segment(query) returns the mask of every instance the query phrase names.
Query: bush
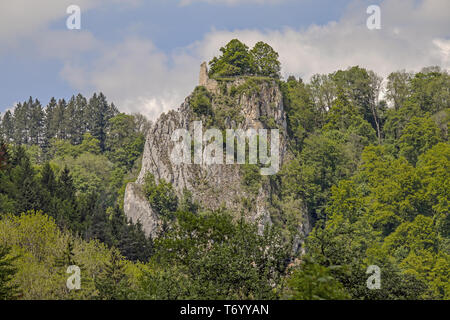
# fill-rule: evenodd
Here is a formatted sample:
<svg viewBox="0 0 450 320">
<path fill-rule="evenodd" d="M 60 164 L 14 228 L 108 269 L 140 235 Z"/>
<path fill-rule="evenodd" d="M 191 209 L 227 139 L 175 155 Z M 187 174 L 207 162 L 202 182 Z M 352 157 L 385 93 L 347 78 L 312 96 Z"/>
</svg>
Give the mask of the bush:
<svg viewBox="0 0 450 320">
<path fill-rule="evenodd" d="M 147 173 L 145 180 L 144 191 L 146 196 L 149 201 L 152 208 L 159 214 L 166 217 L 170 217 L 172 213 L 176 211 L 178 206 L 178 199 L 173 189 L 172 184 L 167 182 L 162 178 L 157 185 L 154 175 Z"/>
<path fill-rule="evenodd" d="M 209 92 L 208 92 L 206 88 L 202 86 L 198 86 L 194 91 L 192 97 L 190 101 L 190 104 L 194 113 L 199 116 L 203 115 L 207 116 L 212 114 L 212 99 Z"/>
</svg>

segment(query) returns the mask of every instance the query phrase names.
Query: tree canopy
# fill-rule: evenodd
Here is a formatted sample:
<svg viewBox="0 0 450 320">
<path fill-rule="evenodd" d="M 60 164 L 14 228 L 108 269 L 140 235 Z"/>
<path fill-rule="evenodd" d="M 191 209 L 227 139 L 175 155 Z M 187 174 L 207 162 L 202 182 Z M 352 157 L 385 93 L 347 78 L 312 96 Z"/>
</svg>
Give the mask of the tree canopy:
<svg viewBox="0 0 450 320">
<path fill-rule="evenodd" d="M 278 60 L 279 55 L 271 46 L 263 42 L 259 42 L 249 51 L 249 47 L 237 39 L 233 39 L 224 47 L 220 48 L 221 56 L 215 57 L 209 62 L 210 68 L 209 75 L 212 77 L 219 77 L 236 76 L 249 75 L 262 76 L 276 78 L 280 77 L 281 64 Z"/>
</svg>

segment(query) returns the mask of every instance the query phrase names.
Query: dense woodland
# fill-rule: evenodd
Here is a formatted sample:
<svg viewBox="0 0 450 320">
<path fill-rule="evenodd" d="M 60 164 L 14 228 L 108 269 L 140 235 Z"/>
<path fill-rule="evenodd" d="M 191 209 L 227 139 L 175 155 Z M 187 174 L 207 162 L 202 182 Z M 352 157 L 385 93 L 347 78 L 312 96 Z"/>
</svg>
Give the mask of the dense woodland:
<svg viewBox="0 0 450 320">
<path fill-rule="evenodd" d="M 45 107 L 31 97 L 1 117 L 0 184 L 0 299 L 11 299 L 450 299 L 450 146 L 448 140 L 450 97 L 450 75 L 436 67 L 428 67 L 417 73 L 396 71 L 383 80 L 373 72 L 357 66 L 329 74 L 315 75 L 308 82 L 292 77 L 280 81 L 278 56 L 269 45 L 260 43 L 251 50 L 238 40 L 232 40 L 211 63 L 210 75 L 216 78 L 245 75 L 252 85 L 267 78 L 277 81 L 282 91 L 287 115 L 290 158 L 278 174 L 269 178 L 278 191 L 271 195 L 274 225 L 259 233 L 257 226 L 225 209 L 210 213 L 194 201 L 187 190 L 181 199 L 176 196 L 170 183 L 147 176 L 145 192 L 152 207 L 167 220 L 167 226 L 156 240 L 146 238 L 140 226 L 128 222 L 123 212 L 123 194 L 126 183 L 134 180 L 139 170 L 140 158 L 149 124 L 143 116 L 122 114 L 99 93 L 88 99 L 79 94 L 68 101 L 52 99 Z M 312 232 L 303 241 L 303 250 L 292 250 L 298 224 L 305 210 L 314 224 Z M 82 271 L 82 289 L 70 291 L 66 288 L 67 265 L 79 265 Z M 192 108 L 219 121 L 218 115 L 208 112 L 207 92 L 197 87 Z M 381 290 L 369 290 L 366 285 L 368 265 L 378 265 L 381 270 Z M 243 183 L 250 185 L 261 176 L 251 170 Z"/>
</svg>

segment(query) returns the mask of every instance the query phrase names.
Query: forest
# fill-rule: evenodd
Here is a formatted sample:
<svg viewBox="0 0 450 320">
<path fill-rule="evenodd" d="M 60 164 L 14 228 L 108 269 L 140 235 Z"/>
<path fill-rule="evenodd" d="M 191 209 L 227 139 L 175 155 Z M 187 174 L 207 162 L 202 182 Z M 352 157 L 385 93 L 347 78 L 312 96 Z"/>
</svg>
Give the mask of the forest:
<svg viewBox="0 0 450 320">
<path fill-rule="evenodd" d="M 176 195 L 170 182 L 158 181 L 151 175 L 146 177 L 145 194 L 152 207 L 168 221 L 160 236 L 154 239 L 147 237 L 139 223 L 133 224 L 124 214 L 123 201 L 126 184 L 135 180 L 139 172 L 145 140 L 152 123 L 140 114 L 123 114 L 101 92 L 87 98 L 80 94 L 67 100 L 52 98 L 46 107 L 31 97 L 0 116 L 0 299 L 93 299 L 106 300 L 161 299 L 220 299 L 371 300 L 450 299 L 450 145 L 448 139 L 448 126 L 450 119 L 450 74 L 437 67 L 425 67 L 420 72 L 394 71 L 385 79 L 360 66 L 312 76 L 308 81 L 292 76 L 282 80 L 277 53 L 266 43 L 258 43 L 252 50 L 236 39 L 220 50 L 222 55 L 210 61 L 210 76 L 214 78 L 245 76 L 250 86 L 269 77 L 277 82 L 282 92 L 287 119 L 289 159 L 269 182 L 279 190 L 268 199 L 277 213 L 272 217 L 274 224 L 259 231 L 257 225 L 235 215 L 226 208 L 215 211 L 204 209 L 187 190 L 181 198 Z M 292 250 L 300 212 L 303 207 L 313 222 L 312 232 L 302 241 L 302 250 Z M 70 264 L 81 267 L 82 290 L 69 290 L 66 284 Z M 368 290 L 366 269 L 371 265 L 380 266 L 382 285 L 378 290 Z M 208 99 L 195 95 L 192 105 L 194 111 L 214 117 L 208 110 Z M 249 188 L 261 176 L 249 169 L 245 178 Z"/>
</svg>

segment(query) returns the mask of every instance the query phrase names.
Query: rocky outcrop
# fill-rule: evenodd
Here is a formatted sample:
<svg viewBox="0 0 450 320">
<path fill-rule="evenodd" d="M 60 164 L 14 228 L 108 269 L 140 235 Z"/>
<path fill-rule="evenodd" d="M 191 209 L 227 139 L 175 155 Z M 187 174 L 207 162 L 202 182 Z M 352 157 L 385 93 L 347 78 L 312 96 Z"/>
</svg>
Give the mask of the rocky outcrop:
<svg viewBox="0 0 450 320">
<path fill-rule="evenodd" d="M 144 194 L 140 185 L 135 183 L 128 183 L 126 187 L 125 193 L 124 206 L 124 210 L 126 214 L 132 221 L 136 223 L 139 221 L 142 225 L 145 232 L 153 238 L 157 236 L 159 229 L 159 219 L 152 209 Z"/>
<path fill-rule="evenodd" d="M 193 120 L 203 120 L 207 123 L 207 119 L 200 117 L 194 113 L 190 104 L 193 96 L 189 96 L 178 110 L 162 114 L 149 131 L 143 155 L 141 171 L 135 183 L 131 183 L 126 187 L 124 208 L 126 215 L 135 222 L 140 221 L 146 233 L 153 236 L 157 235 L 159 221 L 158 217 L 146 200 L 141 190 L 147 173 L 152 173 L 157 181 L 163 179 L 172 183 L 177 194 L 181 197 L 185 189 L 190 190 L 194 199 L 205 208 L 214 210 L 224 207 L 237 214 L 242 214 L 250 220 L 258 222 L 261 229 L 266 225 L 272 223 L 269 210 L 270 205 L 269 201 L 272 190 L 268 177 L 261 177 L 247 186 L 244 180 L 245 172 L 243 166 L 238 164 L 216 164 L 212 165 L 200 164 L 175 164 L 169 159 L 175 143 L 172 139 L 172 133 L 178 129 L 185 129 L 193 133 Z M 270 79 L 261 79 L 257 81 L 248 79 L 238 78 L 216 83 L 214 90 L 209 88 L 212 98 L 212 109 L 215 114 L 222 114 L 215 118 L 217 125 L 224 129 L 279 129 L 280 135 L 280 168 L 286 154 L 286 120 L 282 94 L 277 81 Z M 203 64 L 200 76 L 200 84 L 207 85 L 209 80 L 207 75 L 206 64 Z"/>
</svg>

